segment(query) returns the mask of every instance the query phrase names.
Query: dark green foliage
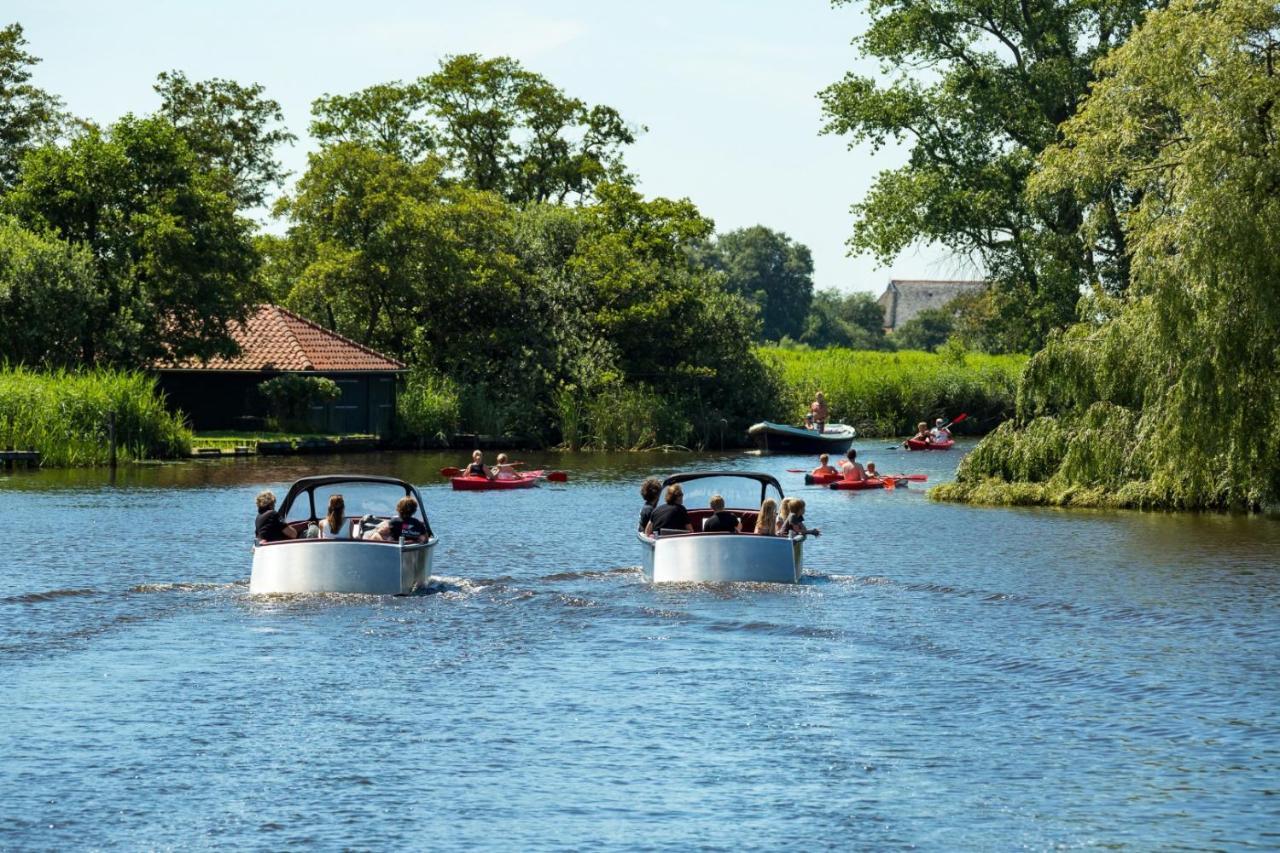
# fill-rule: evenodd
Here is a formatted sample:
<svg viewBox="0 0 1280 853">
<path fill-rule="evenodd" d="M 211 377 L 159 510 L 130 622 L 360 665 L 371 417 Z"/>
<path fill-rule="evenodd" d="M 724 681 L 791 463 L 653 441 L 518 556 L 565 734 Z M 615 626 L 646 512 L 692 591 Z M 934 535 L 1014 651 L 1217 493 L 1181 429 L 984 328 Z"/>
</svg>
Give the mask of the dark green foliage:
<svg viewBox="0 0 1280 853">
<path fill-rule="evenodd" d="M 816 292 L 798 342 L 813 348 L 838 347 L 853 349 L 882 349 L 890 346 L 884 331 L 884 311 L 871 294 L 862 291 L 843 295 L 838 290 L 830 289 Z"/>
<path fill-rule="evenodd" d="M 85 248 L 72 246 L 50 234 L 40 235 L 24 229 L 12 218 L 0 215 L 0 358 L 11 364 L 42 365 L 67 365 L 76 363 L 80 354 L 83 335 L 101 309 L 101 296 L 94 285 L 93 259 Z"/>
<path fill-rule="evenodd" d="M 955 312 L 949 307 L 923 309 L 893 332 L 892 341 L 898 348 L 911 350 L 936 351 L 953 333 L 956 323 Z"/>
<path fill-rule="evenodd" d="M 268 404 L 271 415 L 273 429 L 288 431 L 299 431 L 308 429 L 309 411 L 311 406 L 337 400 L 342 394 L 336 382 L 328 378 L 286 373 L 258 384 L 258 391 Z"/>
<path fill-rule="evenodd" d="M 57 133 L 62 122 L 60 100 L 30 83 L 31 68 L 40 60 L 25 50 L 26 43 L 21 25 L 14 23 L 0 29 L 0 193 L 16 181 L 22 157 L 30 150 L 51 140 Z"/>
<path fill-rule="evenodd" d="M 1032 198 L 1024 192 L 1038 154 L 1058 139 L 1057 126 L 1073 114 L 1093 78 L 1093 63 L 1124 37 L 1157 0 L 1105 0 L 1094 5 L 1041 0 L 1012 4 L 949 0 L 924 5 L 910 0 L 872 0 L 867 6 L 871 26 L 854 41 L 864 58 L 879 60 L 883 76 L 849 75 L 820 93 L 828 121 L 824 131 L 850 136 L 852 144 L 869 143 L 874 150 L 892 141 L 911 140 L 908 164 L 880 174 L 865 199 L 854 206 L 856 221 L 850 247 L 888 261 L 912 243 L 937 242 L 961 255 L 980 257 L 992 285 L 1003 350 L 1026 351 L 1039 347 L 1050 331 L 1072 322 L 1081 287 L 1091 281 L 1115 293 L 1128 287 L 1127 253 L 1119 218 L 1131 197 L 1119 184 L 1097 184 L 1086 201 L 1066 192 Z M 1097 219 L 1096 238 L 1087 250 L 1079 232 L 1087 200 L 1107 213 Z"/>
<path fill-rule="evenodd" d="M 784 337 L 797 338 L 802 335 L 813 298 L 813 263 L 809 247 L 794 242 L 785 234 L 757 225 L 719 235 L 696 253 L 701 262 L 723 273 L 726 289 L 746 299 L 759 309 L 761 340 L 779 341 Z"/>
<path fill-rule="evenodd" d="M 51 230 L 63 240 L 89 250 L 95 265 L 93 301 L 98 307 L 82 330 L 78 359 L 84 364 L 146 365 L 156 358 L 229 354 L 234 346 L 227 334 L 227 322 L 241 318 L 254 299 L 250 286 L 257 260 L 251 241 L 251 223 L 237 215 L 220 171 L 211 171 L 192 153 L 181 133 L 166 119 L 125 117 L 106 130 L 88 126 L 66 146 L 46 145 L 27 154 L 18 184 L 0 201 L 1 206 L 33 231 Z"/>
<path fill-rule="evenodd" d="M 269 192 L 280 187 L 287 175 L 274 153 L 281 144 L 291 143 L 297 138 L 281 126 L 283 115 L 279 103 L 263 96 L 264 88 L 257 84 L 245 86 L 234 81 L 217 78 L 192 82 L 179 70 L 160 74 L 154 88 L 162 99 L 160 114 L 168 118 L 185 138 L 190 149 L 210 171 L 220 174 L 228 182 L 224 189 L 241 209 L 264 205 Z"/>
</svg>

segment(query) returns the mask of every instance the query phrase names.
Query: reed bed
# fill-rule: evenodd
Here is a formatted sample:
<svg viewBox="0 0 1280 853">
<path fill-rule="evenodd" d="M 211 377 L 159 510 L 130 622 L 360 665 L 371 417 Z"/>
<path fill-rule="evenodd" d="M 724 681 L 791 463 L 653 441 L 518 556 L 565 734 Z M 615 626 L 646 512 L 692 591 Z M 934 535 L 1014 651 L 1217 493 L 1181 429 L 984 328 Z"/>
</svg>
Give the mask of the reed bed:
<svg viewBox="0 0 1280 853">
<path fill-rule="evenodd" d="M 969 417 L 956 431 L 977 434 L 989 431 L 1014 414 L 1018 381 L 1027 359 L 1020 355 L 990 355 L 947 350 L 935 354 L 916 351 L 885 352 L 843 349 L 805 350 L 763 348 L 758 352 L 782 376 L 783 388 L 779 414 L 792 422 L 801 421 L 816 390 L 823 390 L 831 408 L 833 421 L 854 425 L 862 436 L 898 436 L 913 433 L 917 422 L 942 417 L 950 419 L 964 411 Z"/>
<path fill-rule="evenodd" d="M 118 461 L 176 458 L 190 453 L 192 436 L 180 414 L 168 411 L 154 378 L 138 372 L 100 369 L 78 372 L 64 370 L 38 371 L 20 367 L 0 367 L 0 442 L 4 447 L 39 451 L 43 467 L 74 467 L 106 464 L 110 461 L 109 416 L 114 411 Z"/>
</svg>

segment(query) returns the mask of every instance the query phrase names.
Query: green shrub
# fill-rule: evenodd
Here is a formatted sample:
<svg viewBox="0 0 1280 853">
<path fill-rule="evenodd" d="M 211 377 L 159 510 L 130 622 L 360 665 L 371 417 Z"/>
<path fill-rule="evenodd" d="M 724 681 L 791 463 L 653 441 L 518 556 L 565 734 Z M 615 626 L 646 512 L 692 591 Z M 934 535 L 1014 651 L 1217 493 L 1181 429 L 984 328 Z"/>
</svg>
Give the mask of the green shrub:
<svg viewBox="0 0 1280 853">
<path fill-rule="evenodd" d="M 458 428 L 461 410 L 457 386 L 449 379 L 423 369 L 411 373 L 398 400 L 399 432 L 405 436 L 420 440 L 447 440 Z"/>
<path fill-rule="evenodd" d="M 270 412 L 269 423 L 273 428 L 285 431 L 306 431 L 309 427 L 310 406 L 339 399 L 342 393 L 336 382 L 327 378 L 286 373 L 258 384 L 258 391 L 266 399 Z"/>
<path fill-rule="evenodd" d="M 192 436 L 179 414 L 169 412 L 154 378 L 138 372 L 101 369 L 77 373 L 65 370 L 37 371 L 21 368 L 0 368 L 0 445 L 39 451 L 44 466 L 61 467 L 96 465 L 109 463 L 109 417 L 114 411 L 118 459 L 124 461 L 185 456 L 190 452 Z"/>
</svg>

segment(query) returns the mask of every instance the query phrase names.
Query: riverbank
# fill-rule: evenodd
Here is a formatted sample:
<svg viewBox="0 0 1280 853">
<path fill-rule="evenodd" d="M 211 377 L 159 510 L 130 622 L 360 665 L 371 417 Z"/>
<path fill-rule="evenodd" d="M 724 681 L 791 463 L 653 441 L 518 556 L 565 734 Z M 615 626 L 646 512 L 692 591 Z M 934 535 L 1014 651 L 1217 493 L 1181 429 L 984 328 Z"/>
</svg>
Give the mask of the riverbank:
<svg viewBox="0 0 1280 853">
<path fill-rule="evenodd" d="M 893 437 L 911 435 L 920 419 L 931 421 L 937 417 L 952 418 L 964 411 L 969 416 L 956 432 L 977 435 L 989 432 L 1014 413 L 1018 380 L 1028 359 L 1019 355 L 990 355 L 958 351 L 931 353 L 913 351 L 891 352 L 841 349 L 793 350 L 770 347 L 758 351 L 781 379 L 779 409 L 787 422 L 801 421 L 816 390 L 822 389 L 832 408 L 832 420 L 854 425 L 862 437 Z"/>
</svg>

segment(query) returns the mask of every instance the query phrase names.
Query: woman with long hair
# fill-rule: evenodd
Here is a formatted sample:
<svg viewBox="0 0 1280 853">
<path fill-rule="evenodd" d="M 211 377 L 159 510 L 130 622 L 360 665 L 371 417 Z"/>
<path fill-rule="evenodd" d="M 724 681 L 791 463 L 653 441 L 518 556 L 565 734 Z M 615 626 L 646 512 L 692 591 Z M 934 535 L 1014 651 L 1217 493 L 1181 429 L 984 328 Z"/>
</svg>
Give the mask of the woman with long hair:
<svg viewBox="0 0 1280 853">
<path fill-rule="evenodd" d="M 320 537 L 326 539 L 336 539 L 342 537 L 342 531 L 345 521 L 345 504 L 342 495 L 334 494 L 329 497 L 327 515 L 320 523 Z"/>
<path fill-rule="evenodd" d="M 766 498 L 760 508 L 757 519 L 754 532 L 760 535 L 775 536 L 778 520 L 778 504 L 773 498 Z"/>
</svg>

